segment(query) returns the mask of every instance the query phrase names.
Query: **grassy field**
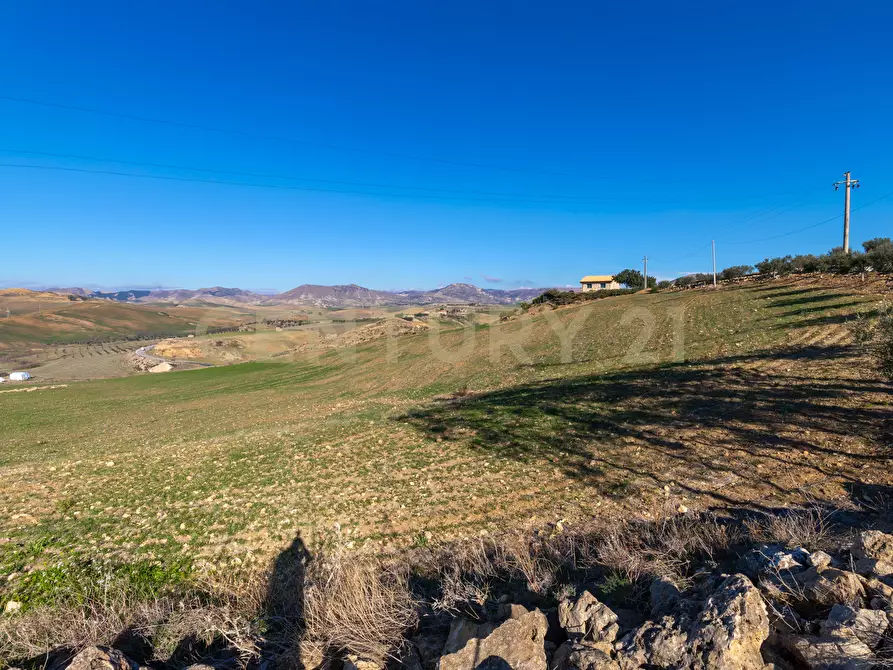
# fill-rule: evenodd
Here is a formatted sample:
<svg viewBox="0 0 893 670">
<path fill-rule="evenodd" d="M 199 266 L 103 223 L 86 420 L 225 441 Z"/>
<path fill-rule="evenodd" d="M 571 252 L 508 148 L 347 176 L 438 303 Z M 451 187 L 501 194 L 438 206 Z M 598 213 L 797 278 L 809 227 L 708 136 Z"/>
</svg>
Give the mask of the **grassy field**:
<svg viewBox="0 0 893 670">
<path fill-rule="evenodd" d="M 639 515 L 668 492 L 691 508 L 770 508 L 811 499 L 844 502 L 859 484 L 890 484 L 891 393 L 851 343 L 846 323 L 857 312 L 870 311 L 889 287 L 882 282 L 803 279 L 724 289 L 623 296 L 531 315 L 381 340 L 350 349 L 318 350 L 268 361 L 157 375 L 84 382 L 30 393 L 0 393 L 0 480 L 0 572 L 15 575 L 0 584 L 0 602 L 14 598 L 28 606 L 51 600 L 57 589 L 69 589 L 95 559 L 121 566 L 149 566 L 154 580 L 172 580 L 192 569 L 264 560 L 276 555 L 300 532 L 312 546 L 336 529 L 351 546 L 378 549 L 602 515 Z"/>
</svg>

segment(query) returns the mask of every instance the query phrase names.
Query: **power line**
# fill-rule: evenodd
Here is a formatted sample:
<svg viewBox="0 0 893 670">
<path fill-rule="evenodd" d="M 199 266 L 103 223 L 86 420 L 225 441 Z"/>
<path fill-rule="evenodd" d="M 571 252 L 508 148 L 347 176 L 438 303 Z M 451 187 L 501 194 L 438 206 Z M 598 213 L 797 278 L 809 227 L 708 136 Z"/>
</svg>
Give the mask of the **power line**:
<svg viewBox="0 0 893 670">
<path fill-rule="evenodd" d="M 305 187 L 222 180 L 218 180 L 162 175 L 137 174 L 128 172 L 30 164 L 6 163 L 0 163 L 1 167 L 56 171 L 129 177 L 161 180 L 236 186 L 278 189 L 282 190 L 333 193 L 353 195 L 367 195 L 387 197 L 418 198 L 437 200 L 490 202 L 503 203 L 570 204 L 584 204 L 572 201 L 566 202 L 552 200 L 532 199 L 516 199 L 474 198 L 454 196 L 443 196 L 420 194 L 390 193 L 382 192 L 324 188 L 318 187 Z"/>
<path fill-rule="evenodd" d="M 401 159 L 494 170 L 555 176 L 569 176 L 564 173 L 453 160 L 395 152 L 357 148 L 347 146 L 251 132 L 239 130 L 137 115 L 93 108 L 0 94 L 0 99 L 39 106 L 83 112 L 109 117 L 218 133 L 242 137 L 247 137 L 311 147 L 355 153 L 382 156 Z"/>
<path fill-rule="evenodd" d="M 507 192 L 453 189 L 399 185 L 391 184 L 337 180 L 300 176 L 228 170 L 179 165 L 105 158 L 73 154 L 4 148 L 0 147 L 0 152 L 29 155 L 114 163 L 144 167 L 182 170 L 218 174 L 321 183 L 339 185 L 449 193 L 531 198 L 553 199 L 571 202 L 576 201 L 612 201 L 627 200 L 624 198 L 593 198 L 585 196 L 570 196 L 554 194 L 531 194 Z"/>
<path fill-rule="evenodd" d="M 725 244 L 749 244 L 777 239 L 815 228 L 822 226 L 839 219 L 844 216 L 840 214 L 814 224 L 800 228 L 777 235 L 753 240 L 733 242 L 728 242 Z M 893 196 L 893 191 L 892 191 L 851 210 L 856 211 L 874 204 L 889 197 Z"/>
</svg>

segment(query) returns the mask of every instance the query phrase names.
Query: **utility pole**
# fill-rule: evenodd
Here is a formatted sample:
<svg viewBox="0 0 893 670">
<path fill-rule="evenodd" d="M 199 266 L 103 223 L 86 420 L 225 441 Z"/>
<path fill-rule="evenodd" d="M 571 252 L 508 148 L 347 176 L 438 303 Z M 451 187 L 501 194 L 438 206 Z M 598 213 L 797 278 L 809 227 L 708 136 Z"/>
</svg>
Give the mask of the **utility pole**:
<svg viewBox="0 0 893 670">
<path fill-rule="evenodd" d="M 713 271 L 713 286 L 715 287 L 717 286 L 716 269 L 716 263 L 715 244 L 715 240 L 712 240 L 711 243 L 712 249 Z"/>
<path fill-rule="evenodd" d="M 647 290 L 648 286 L 647 265 L 647 255 L 643 257 L 644 269 L 644 276 L 643 285 L 644 283 L 643 289 Z"/>
<path fill-rule="evenodd" d="M 841 184 L 845 185 L 845 199 L 844 222 L 843 249 L 845 253 L 849 253 L 850 214 L 850 201 L 851 195 L 850 193 L 851 187 L 859 188 L 859 181 L 851 178 L 851 171 L 844 172 L 844 181 L 839 181 L 834 183 L 835 190 L 839 190 Z"/>
</svg>

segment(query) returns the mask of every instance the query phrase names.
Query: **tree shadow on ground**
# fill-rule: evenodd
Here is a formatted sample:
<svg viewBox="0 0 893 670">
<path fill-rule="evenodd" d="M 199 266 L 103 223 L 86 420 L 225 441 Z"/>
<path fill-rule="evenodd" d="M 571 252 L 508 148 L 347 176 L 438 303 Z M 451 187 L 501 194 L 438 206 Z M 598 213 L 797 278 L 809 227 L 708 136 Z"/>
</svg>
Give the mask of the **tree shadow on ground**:
<svg viewBox="0 0 893 670">
<path fill-rule="evenodd" d="M 878 446 L 878 437 L 890 429 L 891 388 L 873 379 L 840 374 L 850 364 L 860 364 L 853 350 L 835 346 L 798 348 L 606 374 L 546 380 L 435 403 L 397 419 L 444 440 L 461 440 L 504 459 L 547 462 L 569 476 L 608 494 L 628 494 L 630 487 L 653 488 L 671 484 L 692 495 L 705 497 L 718 506 L 742 505 L 760 508 L 798 495 L 805 484 L 830 480 L 860 483 L 867 467 L 883 466 L 892 451 Z M 822 367 L 822 376 L 812 376 L 813 365 Z M 789 374 L 791 366 L 802 374 Z"/>
</svg>

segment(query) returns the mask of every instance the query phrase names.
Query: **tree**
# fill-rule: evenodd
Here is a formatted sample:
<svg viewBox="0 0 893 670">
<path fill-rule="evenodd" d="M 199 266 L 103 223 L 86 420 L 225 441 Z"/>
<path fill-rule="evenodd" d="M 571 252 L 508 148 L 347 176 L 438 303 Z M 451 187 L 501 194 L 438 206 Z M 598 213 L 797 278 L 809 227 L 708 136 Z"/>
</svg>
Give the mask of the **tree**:
<svg viewBox="0 0 893 670">
<path fill-rule="evenodd" d="M 615 281 L 628 288 L 632 288 L 639 289 L 643 288 L 644 282 L 643 275 L 640 271 L 632 269 L 625 269 L 613 277 Z M 657 278 L 649 275 L 647 287 L 651 288 L 657 285 Z"/>
<path fill-rule="evenodd" d="M 724 280 L 735 279 L 748 275 L 754 271 L 754 267 L 749 265 L 740 265 L 736 266 L 733 266 L 723 269 L 719 277 Z"/>
<path fill-rule="evenodd" d="M 893 241 L 889 238 L 876 238 L 862 243 L 865 250 L 866 267 L 878 272 L 889 273 L 893 272 Z"/>
<path fill-rule="evenodd" d="M 629 288 L 641 288 L 643 285 L 643 277 L 642 273 L 634 269 L 625 269 L 613 277 L 615 281 Z"/>
</svg>

